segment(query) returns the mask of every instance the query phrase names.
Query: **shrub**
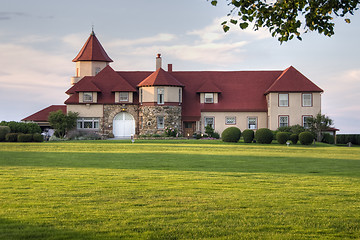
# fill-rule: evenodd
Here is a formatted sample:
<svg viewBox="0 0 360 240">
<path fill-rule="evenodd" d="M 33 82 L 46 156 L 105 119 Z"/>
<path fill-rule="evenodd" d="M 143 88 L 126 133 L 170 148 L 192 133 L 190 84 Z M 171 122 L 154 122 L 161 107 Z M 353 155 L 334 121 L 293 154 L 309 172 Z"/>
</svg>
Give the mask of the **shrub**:
<svg viewBox="0 0 360 240">
<path fill-rule="evenodd" d="M 310 132 L 306 131 L 308 132 L 303 132 L 299 134 L 299 139 L 301 144 L 304 145 L 311 145 L 314 139 L 314 135 Z"/>
<path fill-rule="evenodd" d="M 334 144 L 335 140 L 334 142 L 334 136 L 328 133 L 324 133 L 323 136 L 322 142 L 330 144 Z"/>
<path fill-rule="evenodd" d="M 18 142 L 29 142 L 33 141 L 33 135 L 31 134 L 24 134 L 22 133 L 18 135 Z"/>
<path fill-rule="evenodd" d="M 235 127 L 228 127 L 230 128 L 226 128 L 222 133 L 222 140 L 225 142 L 238 142 L 241 136 L 241 132 L 239 128 Z"/>
<path fill-rule="evenodd" d="M 6 134 L 10 133 L 11 130 L 10 127 L 6 126 L 0 126 L 0 142 L 3 141 L 5 141 Z"/>
<path fill-rule="evenodd" d="M 33 137 L 33 141 L 36 142 L 43 142 L 44 141 L 44 137 L 40 134 L 38 133 L 34 133 L 32 137 Z"/>
<path fill-rule="evenodd" d="M 289 140 L 295 145 L 296 145 L 299 139 L 299 138 L 298 134 L 291 134 Z"/>
<path fill-rule="evenodd" d="M 351 142 L 353 144 L 358 144 L 359 146 L 360 142 L 360 134 L 338 134 L 336 138 L 337 138 L 337 143 L 340 144 L 348 144 L 346 143 Z"/>
<path fill-rule="evenodd" d="M 0 124 L 2 126 L 7 126 L 11 129 L 11 133 L 23 133 L 25 134 L 41 133 L 41 128 L 35 123 L 29 123 L 10 121 L 11 122 L 2 121 Z"/>
<path fill-rule="evenodd" d="M 5 140 L 8 142 L 17 142 L 18 137 L 18 133 L 8 133 L 7 135 L 6 133 Z"/>
<path fill-rule="evenodd" d="M 286 132 L 278 132 L 276 136 L 276 138 L 279 144 L 286 144 L 286 143 L 289 138 L 289 134 Z"/>
<path fill-rule="evenodd" d="M 205 128 L 205 132 L 209 137 L 213 137 L 214 131 L 214 129 L 209 125 L 208 124 Z"/>
<path fill-rule="evenodd" d="M 113 133 L 109 133 L 107 137 L 110 138 L 115 138 L 114 134 Z M 143 137 L 145 135 L 141 135 L 138 137 Z"/>
<path fill-rule="evenodd" d="M 179 131 L 175 128 L 166 128 L 165 131 L 165 136 L 168 137 L 176 137 L 178 132 Z"/>
<path fill-rule="evenodd" d="M 258 143 L 269 144 L 272 142 L 273 138 L 273 132 L 270 130 L 266 128 L 260 128 L 262 129 L 258 129 L 255 134 L 255 139 Z"/>
<path fill-rule="evenodd" d="M 220 138 L 220 134 L 216 132 L 215 131 L 212 135 L 213 138 L 219 139 Z"/>
<path fill-rule="evenodd" d="M 247 143 L 251 143 L 253 141 L 254 137 L 254 131 L 250 129 L 245 129 L 247 130 L 244 130 L 242 134 L 243 136 L 244 142 Z"/>
<path fill-rule="evenodd" d="M 158 134 L 153 134 L 152 137 L 157 138 L 162 136 Z"/>
</svg>

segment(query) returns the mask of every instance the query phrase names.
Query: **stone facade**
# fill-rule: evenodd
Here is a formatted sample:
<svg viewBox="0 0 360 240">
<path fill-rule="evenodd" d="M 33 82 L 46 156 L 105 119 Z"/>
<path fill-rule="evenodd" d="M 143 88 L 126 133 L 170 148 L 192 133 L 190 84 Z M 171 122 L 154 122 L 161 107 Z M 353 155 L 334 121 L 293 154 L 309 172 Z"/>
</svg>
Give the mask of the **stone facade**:
<svg viewBox="0 0 360 240">
<path fill-rule="evenodd" d="M 111 133 L 113 133 L 113 122 L 114 118 L 118 113 L 122 112 L 126 112 L 132 115 L 135 121 L 135 133 L 138 134 L 139 132 L 138 124 L 139 120 L 139 112 L 138 105 L 127 105 L 123 104 L 125 105 L 104 105 L 103 110 L 103 116 L 102 125 L 100 125 L 102 129 L 103 134 L 107 135 Z"/>
<path fill-rule="evenodd" d="M 163 134 L 166 127 L 176 128 L 182 134 L 182 123 L 181 116 L 182 110 L 181 106 L 140 106 L 139 111 L 139 134 L 142 135 Z M 159 129 L 157 125 L 157 117 L 164 117 L 164 128 Z"/>
</svg>

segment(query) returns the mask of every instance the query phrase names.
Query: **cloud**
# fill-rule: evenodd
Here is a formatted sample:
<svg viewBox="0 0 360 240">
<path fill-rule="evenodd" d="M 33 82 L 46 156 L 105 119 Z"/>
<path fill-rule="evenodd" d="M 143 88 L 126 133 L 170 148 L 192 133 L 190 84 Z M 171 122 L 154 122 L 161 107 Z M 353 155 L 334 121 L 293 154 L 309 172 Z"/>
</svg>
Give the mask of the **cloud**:
<svg viewBox="0 0 360 240">
<path fill-rule="evenodd" d="M 23 12 L 0 12 L 0 20 L 9 20 L 13 18 L 13 17 L 17 17 L 28 16 L 28 14 Z"/>
<path fill-rule="evenodd" d="M 135 39 L 119 39 L 112 41 L 106 44 L 110 47 L 122 47 L 129 46 L 146 45 L 157 44 L 160 42 L 167 43 L 165 42 L 170 42 L 176 40 L 176 35 L 167 33 L 160 33 L 158 34 L 150 37 Z"/>
</svg>

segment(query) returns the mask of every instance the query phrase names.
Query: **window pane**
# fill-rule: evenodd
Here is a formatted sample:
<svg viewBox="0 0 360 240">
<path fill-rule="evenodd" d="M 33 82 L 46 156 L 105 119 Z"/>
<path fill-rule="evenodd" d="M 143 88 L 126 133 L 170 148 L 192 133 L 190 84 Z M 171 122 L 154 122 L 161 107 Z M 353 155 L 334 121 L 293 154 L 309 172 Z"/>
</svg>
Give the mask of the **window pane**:
<svg viewBox="0 0 360 240">
<path fill-rule="evenodd" d="M 92 96 L 93 96 L 92 92 L 84 92 L 83 95 L 83 101 L 86 102 L 91 102 L 92 100 Z"/>
<path fill-rule="evenodd" d="M 288 106 L 288 94 L 279 94 L 279 106 Z"/>
<path fill-rule="evenodd" d="M 159 104 L 164 104 L 164 90 L 163 88 L 159 88 L 157 89 L 158 95 L 158 99 L 157 97 L 158 103 Z"/>
<path fill-rule="evenodd" d="M 309 129 L 309 125 L 308 122 L 307 122 L 310 117 L 311 116 L 303 116 L 303 127 L 307 129 L 308 127 Z"/>
<path fill-rule="evenodd" d="M 157 117 L 157 128 L 159 129 L 163 129 L 164 127 L 164 117 Z"/>
<path fill-rule="evenodd" d="M 226 117 L 225 121 L 227 125 L 228 124 L 236 124 L 236 118 L 234 117 Z"/>
<path fill-rule="evenodd" d="M 92 128 L 93 124 L 92 126 L 93 123 L 92 122 L 84 121 L 84 128 Z"/>
<path fill-rule="evenodd" d="M 248 129 L 257 129 L 257 118 L 253 117 L 249 117 L 248 120 Z"/>
<path fill-rule="evenodd" d="M 279 119 L 280 123 L 279 124 L 280 127 L 287 127 L 288 125 L 288 116 L 280 116 Z"/>
<path fill-rule="evenodd" d="M 212 103 L 214 102 L 213 98 L 214 100 L 214 94 L 212 93 L 205 93 L 205 103 Z"/>
<path fill-rule="evenodd" d="M 308 106 L 306 107 L 312 106 L 312 94 L 304 94 L 302 95 L 303 97 L 303 106 Z"/>
<path fill-rule="evenodd" d="M 212 117 L 205 117 L 205 127 L 208 126 L 212 127 L 213 129 L 214 127 L 214 118 Z"/>
<path fill-rule="evenodd" d="M 77 127 L 78 129 L 82 129 L 83 127 L 83 122 L 78 120 L 77 123 Z"/>
<path fill-rule="evenodd" d="M 129 96 L 128 92 L 120 92 L 119 96 L 119 100 L 122 101 L 126 101 L 127 103 L 128 99 L 128 95 Z"/>
</svg>

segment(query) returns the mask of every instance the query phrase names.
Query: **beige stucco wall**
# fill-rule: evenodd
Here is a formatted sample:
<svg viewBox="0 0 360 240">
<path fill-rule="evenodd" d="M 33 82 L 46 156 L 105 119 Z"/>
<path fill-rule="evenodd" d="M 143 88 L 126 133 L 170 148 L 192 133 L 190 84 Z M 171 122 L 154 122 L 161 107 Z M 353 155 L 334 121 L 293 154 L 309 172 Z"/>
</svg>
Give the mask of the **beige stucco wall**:
<svg viewBox="0 0 360 240">
<path fill-rule="evenodd" d="M 159 88 L 163 88 L 164 90 L 164 102 L 179 102 L 179 89 L 182 91 L 182 88 L 180 87 L 168 87 L 170 86 L 164 87 L 160 87 L 154 86 L 156 87 L 141 87 L 140 90 L 140 92 L 142 88 L 143 92 L 143 97 L 142 101 L 145 102 L 157 102 L 157 89 Z M 181 96 L 180 103 L 181 101 L 182 103 L 182 98 Z M 182 92 L 181 93 L 181 95 L 182 97 Z"/>
<path fill-rule="evenodd" d="M 290 126 L 298 124 L 302 126 L 302 116 L 314 116 L 320 112 L 321 112 L 321 93 L 312 93 L 312 107 L 302 107 L 302 93 L 289 93 L 289 107 L 278 107 L 278 93 L 270 93 L 267 95 L 268 105 L 268 109 L 269 127 L 271 130 L 275 130 L 280 126 L 278 120 L 280 115 L 289 116 L 289 124 Z"/>
<path fill-rule="evenodd" d="M 128 99 L 130 101 L 126 102 L 121 102 L 119 101 L 120 97 L 120 93 L 119 92 L 115 92 L 115 103 L 133 103 L 133 92 L 128 92 L 129 95 L 127 96 L 129 96 Z"/>
<path fill-rule="evenodd" d="M 205 132 L 204 128 L 205 122 L 204 118 L 207 117 L 214 117 L 214 121 L 215 131 L 221 134 L 226 128 L 234 126 L 239 128 L 242 131 L 249 128 L 247 127 L 248 121 L 248 117 L 257 117 L 257 125 L 258 129 L 261 128 L 266 128 L 267 126 L 267 113 L 265 112 L 202 112 L 201 115 L 201 132 L 203 133 Z M 225 118 L 228 117 L 236 117 L 236 124 L 232 124 L 230 125 L 225 124 Z"/>
<path fill-rule="evenodd" d="M 93 101 L 91 102 L 88 103 L 97 103 L 97 92 L 92 92 Z M 86 103 L 88 102 L 84 102 L 83 99 L 83 92 L 79 92 L 79 103 Z"/>
<path fill-rule="evenodd" d="M 92 61 L 78 61 L 77 63 L 76 61 L 75 77 L 77 72 L 76 68 L 77 69 L 79 69 L 78 72 L 80 78 L 84 77 L 85 76 L 95 76 L 95 74 L 96 68 L 100 68 L 100 71 L 108 65 L 108 62 Z"/>
<path fill-rule="evenodd" d="M 82 105 L 67 105 L 67 112 L 72 111 L 70 112 L 75 112 L 79 113 L 79 117 L 103 117 L 103 105 L 84 104 L 80 104 Z"/>
<path fill-rule="evenodd" d="M 205 103 L 205 93 L 200 93 L 200 103 Z M 218 103 L 218 93 L 214 93 L 214 103 Z"/>
</svg>

